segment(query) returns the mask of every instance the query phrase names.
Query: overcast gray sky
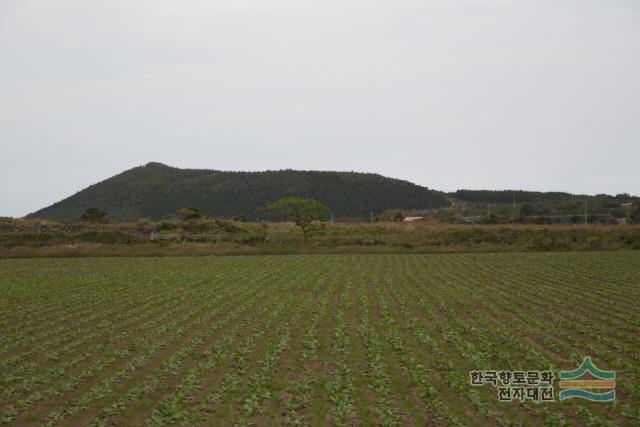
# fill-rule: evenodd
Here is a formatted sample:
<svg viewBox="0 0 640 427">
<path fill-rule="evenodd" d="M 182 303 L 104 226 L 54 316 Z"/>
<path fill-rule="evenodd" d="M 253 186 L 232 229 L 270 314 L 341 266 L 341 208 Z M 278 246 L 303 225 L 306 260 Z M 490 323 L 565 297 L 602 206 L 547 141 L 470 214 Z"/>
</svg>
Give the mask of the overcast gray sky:
<svg viewBox="0 0 640 427">
<path fill-rule="evenodd" d="M 234 170 L 295 169 L 350 170 L 375 172 L 443 190 L 463 188 L 558 190 L 585 193 L 640 192 L 640 4 L 638 0 L 225 0 L 0 0 L 0 215 L 21 216 L 63 198 L 95 182 L 152 160 L 180 167 Z"/>
</svg>

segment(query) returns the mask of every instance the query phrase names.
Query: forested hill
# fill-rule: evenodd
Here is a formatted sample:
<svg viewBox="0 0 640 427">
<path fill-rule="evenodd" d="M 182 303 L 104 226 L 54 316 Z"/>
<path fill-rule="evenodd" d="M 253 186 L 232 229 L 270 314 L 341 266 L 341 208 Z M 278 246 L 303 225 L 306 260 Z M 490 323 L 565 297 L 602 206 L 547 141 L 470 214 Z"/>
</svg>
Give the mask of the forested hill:
<svg viewBox="0 0 640 427">
<path fill-rule="evenodd" d="M 266 216 L 260 210 L 269 202 L 284 196 L 310 197 L 321 201 L 331 208 L 336 217 L 368 217 L 371 211 L 375 213 L 391 208 L 420 209 L 446 206 L 448 202 L 444 194 L 409 182 L 368 173 L 283 170 L 258 172 L 233 172 L 210 170 L 180 169 L 157 163 L 150 163 L 144 166 L 137 167 L 93 185 L 61 201 L 27 216 L 31 218 L 48 218 L 62 220 L 77 220 L 86 209 L 93 207 L 104 209 L 113 219 L 123 221 L 144 218 L 157 219 L 173 215 L 182 207 L 193 206 L 201 210 L 203 214 L 225 217 L 243 216 L 253 219 Z"/>
</svg>

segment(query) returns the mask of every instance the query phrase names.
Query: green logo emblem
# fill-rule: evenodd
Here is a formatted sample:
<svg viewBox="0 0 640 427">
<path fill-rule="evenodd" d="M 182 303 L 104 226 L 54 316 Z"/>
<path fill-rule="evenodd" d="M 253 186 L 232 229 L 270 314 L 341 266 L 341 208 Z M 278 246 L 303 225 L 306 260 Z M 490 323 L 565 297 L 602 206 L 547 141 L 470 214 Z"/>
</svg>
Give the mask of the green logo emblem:
<svg viewBox="0 0 640 427">
<path fill-rule="evenodd" d="M 560 371 L 560 381 L 559 386 L 561 390 L 559 394 L 559 399 L 562 400 L 573 398 L 581 398 L 592 401 L 603 402 L 613 401 L 615 398 L 615 371 L 604 371 L 597 368 L 593 363 L 590 357 L 585 357 L 581 365 L 576 369 L 572 371 Z M 581 379 L 588 372 L 592 378 Z M 598 392 L 590 390 L 600 390 Z"/>
</svg>

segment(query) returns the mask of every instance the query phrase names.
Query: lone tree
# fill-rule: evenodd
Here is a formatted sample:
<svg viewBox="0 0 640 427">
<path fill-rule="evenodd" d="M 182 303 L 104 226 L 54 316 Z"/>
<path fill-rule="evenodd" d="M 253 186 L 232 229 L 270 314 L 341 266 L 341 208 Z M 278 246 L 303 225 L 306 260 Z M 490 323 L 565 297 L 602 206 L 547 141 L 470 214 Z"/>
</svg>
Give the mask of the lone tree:
<svg viewBox="0 0 640 427">
<path fill-rule="evenodd" d="M 265 208 L 265 210 L 276 213 L 292 221 L 301 228 L 305 242 L 313 228 L 313 221 L 325 221 L 327 216 L 330 211 L 328 207 L 316 200 L 308 198 L 289 197 L 285 197 L 270 203 Z"/>
<path fill-rule="evenodd" d="M 103 210 L 99 208 L 88 208 L 81 216 L 81 220 L 92 223 L 104 223 L 108 221 L 108 217 L 107 213 Z"/>
<path fill-rule="evenodd" d="M 201 216 L 200 212 L 197 208 L 193 207 L 186 207 L 179 209 L 177 213 L 180 219 L 184 221 L 192 220 L 195 219 L 199 219 Z"/>
</svg>

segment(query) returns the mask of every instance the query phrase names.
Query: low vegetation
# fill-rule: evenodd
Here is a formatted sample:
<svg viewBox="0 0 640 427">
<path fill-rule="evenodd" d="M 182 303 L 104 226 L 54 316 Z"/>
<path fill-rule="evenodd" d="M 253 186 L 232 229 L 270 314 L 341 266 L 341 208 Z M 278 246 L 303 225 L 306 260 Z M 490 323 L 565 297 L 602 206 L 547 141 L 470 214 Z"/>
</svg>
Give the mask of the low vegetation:
<svg viewBox="0 0 640 427">
<path fill-rule="evenodd" d="M 0 257 L 59 256 L 99 256 L 245 254 L 346 253 L 389 253 L 531 251 L 610 250 L 627 250 L 640 249 L 640 225 L 578 225 L 574 226 L 552 225 L 484 225 L 480 224 L 450 225 L 424 222 L 406 223 L 395 221 L 366 223 L 324 222 L 310 222 L 306 240 L 301 227 L 291 222 L 261 223 L 205 218 L 195 218 L 185 221 L 176 219 L 157 221 L 145 220 L 129 223 L 62 223 L 49 221 L 5 219 L 0 221 Z"/>
<path fill-rule="evenodd" d="M 640 251 L 586 253 L 557 253 L 410 255 L 406 254 L 163 258 L 0 259 L 0 295 L 4 303 L 0 317 L 0 425 L 88 426 L 237 425 L 525 425 L 636 426 L 640 424 L 640 308 Z M 494 386 L 474 387 L 469 384 L 470 370 L 574 370 L 587 355 L 599 368 L 616 371 L 616 400 L 613 404 L 568 400 L 545 403 L 499 402 Z"/>
</svg>

